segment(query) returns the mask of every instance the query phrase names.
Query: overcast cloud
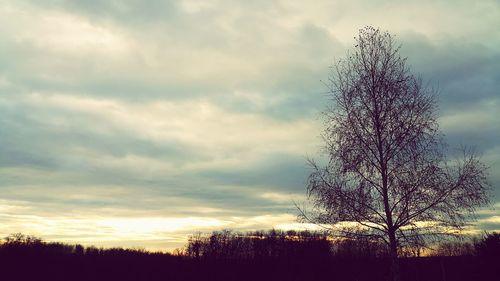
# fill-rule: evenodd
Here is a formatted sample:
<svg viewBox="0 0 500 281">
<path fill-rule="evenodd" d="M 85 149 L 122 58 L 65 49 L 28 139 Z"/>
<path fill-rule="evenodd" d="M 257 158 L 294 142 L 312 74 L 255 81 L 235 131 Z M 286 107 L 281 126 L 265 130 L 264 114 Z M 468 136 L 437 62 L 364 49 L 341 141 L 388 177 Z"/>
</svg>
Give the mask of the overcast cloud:
<svg viewBox="0 0 500 281">
<path fill-rule="evenodd" d="M 0 187 L 0 235 L 18 232 L 39 235 L 46 239 L 100 245 L 170 249 L 182 246 L 190 233 L 226 228 L 241 229 L 287 228 L 296 221 L 293 201 L 303 201 L 308 170 L 305 157 L 317 157 L 322 144 L 320 114 L 327 102 L 323 81 L 328 78 L 330 65 L 350 48 L 359 29 L 369 24 L 395 34 L 414 72 L 439 90 L 440 123 L 451 150 L 465 144 L 474 146 L 490 169 L 490 180 L 495 187 L 494 208 L 483 210 L 477 227 L 500 231 L 500 47 L 500 2 L 496 1 L 266 1 L 134 1 L 27 1 L 0 1 Z"/>
</svg>

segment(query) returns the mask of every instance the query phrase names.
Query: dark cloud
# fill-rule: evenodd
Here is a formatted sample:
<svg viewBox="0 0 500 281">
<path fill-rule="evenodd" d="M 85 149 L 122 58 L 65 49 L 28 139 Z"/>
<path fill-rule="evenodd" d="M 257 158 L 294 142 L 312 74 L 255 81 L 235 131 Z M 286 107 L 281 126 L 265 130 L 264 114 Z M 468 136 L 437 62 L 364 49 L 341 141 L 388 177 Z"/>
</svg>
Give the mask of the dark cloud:
<svg viewBox="0 0 500 281">
<path fill-rule="evenodd" d="M 7 166 L 34 166 L 42 168 L 53 168 L 58 167 L 63 169 L 72 163 L 78 162 L 78 157 L 82 156 L 75 153 L 75 149 L 81 148 L 102 156 L 109 156 L 122 159 L 128 155 L 134 155 L 181 161 L 188 161 L 192 157 L 198 157 L 191 153 L 191 147 L 174 141 L 158 143 L 131 134 L 124 128 L 106 126 L 99 117 L 63 109 L 58 111 L 53 109 L 34 106 L 21 103 L 6 105 L 0 103 L 0 129 L 3 136 L 0 140 L 0 154 L 6 158 L 0 164 Z M 82 163 L 87 157 L 83 154 Z"/>
<path fill-rule="evenodd" d="M 454 37 L 443 34 L 439 40 L 432 39 L 416 32 L 402 33 L 400 40 L 402 44 L 401 52 L 407 57 L 414 73 L 421 76 L 424 83 L 428 88 L 437 90 L 437 96 L 441 128 L 449 145 L 449 153 L 450 157 L 460 154 L 460 148 L 464 146 L 472 147 L 483 156 L 486 165 L 490 167 L 491 182 L 493 187 L 494 198 L 500 198 L 500 181 L 496 175 L 500 174 L 500 156 L 498 152 L 500 133 L 500 127 L 497 116 L 500 108 L 500 63 L 500 51 L 496 48 L 491 47 L 491 41 L 479 42 L 474 39 L 461 36 Z M 492 41 L 497 40 L 497 36 L 492 32 Z"/>
<path fill-rule="evenodd" d="M 250 187 L 253 192 L 275 191 L 288 192 L 303 192 L 309 170 L 304 157 L 278 154 L 271 154 L 256 165 L 235 169 L 223 170 L 214 170 L 204 171 L 202 175 L 207 178 L 211 179 L 216 184 L 246 186 Z"/>
<path fill-rule="evenodd" d="M 475 107 L 477 103 L 487 100 L 499 100 L 500 68 L 498 62 L 500 58 L 500 51 L 496 48 L 491 48 L 484 44 L 461 37 L 455 38 L 444 38 L 437 42 L 420 34 L 411 33 L 402 35 L 401 41 L 403 45 L 401 50 L 404 55 L 408 56 L 408 61 L 416 74 L 421 76 L 427 86 L 438 90 L 439 105 L 443 113 L 454 110 L 468 110 Z"/>
</svg>

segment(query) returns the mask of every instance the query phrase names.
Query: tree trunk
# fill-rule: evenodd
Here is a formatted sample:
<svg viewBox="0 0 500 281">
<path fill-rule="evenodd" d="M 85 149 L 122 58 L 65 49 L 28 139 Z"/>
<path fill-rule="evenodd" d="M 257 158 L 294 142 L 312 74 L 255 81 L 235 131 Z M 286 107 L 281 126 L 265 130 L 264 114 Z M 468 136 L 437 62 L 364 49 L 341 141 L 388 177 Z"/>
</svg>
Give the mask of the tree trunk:
<svg viewBox="0 0 500 281">
<path fill-rule="evenodd" d="M 398 247 L 396 238 L 395 233 L 395 231 L 390 231 L 389 234 L 390 249 L 391 265 L 391 273 L 392 281 L 400 281 L 400 268 L 398 256 Z"/>
</svg>

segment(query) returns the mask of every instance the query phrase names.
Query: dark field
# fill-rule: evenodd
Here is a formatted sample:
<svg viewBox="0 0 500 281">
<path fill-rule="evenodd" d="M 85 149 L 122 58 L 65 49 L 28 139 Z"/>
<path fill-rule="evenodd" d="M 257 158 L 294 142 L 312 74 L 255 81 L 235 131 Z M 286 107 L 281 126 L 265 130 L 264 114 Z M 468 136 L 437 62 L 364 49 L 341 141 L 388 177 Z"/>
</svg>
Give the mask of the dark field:
<svg viewBox="0 0 500 281">
<path fill-rule="evenodd" d="M 390 260 L 380 252 L 376 255 L 371 255 L 373 248 L 368 252 L 351 243 L 339 246 L 321 239 L 303 240 L 287 240 L 282 237 L 244 237 L 234 236 L 228 240 L 210 239 L 213 235 L 206 237 L 213 251 L 198 252 L 194 255 L 188 248 L 194 244 L 192 238 L 182 254 L 176 255 L 135 250 L 117 249 L 102 249 L 57 243 L 45 243 L 38 240 L 23 240 L 4 243 L 0 247 L 1 280 L 170 280 L 211 280 L 215 281 L 236 280 L 388 280 L 390 272 Z M 460 256 L 405 257 L 400 259 L 402 280 L 498 280 L 494 277 L 499 275 L 498 240 L 488 250 Z M 245 254 L 241 247 L 246 244 L 241 241 L 247 241 L 253 248 L 246 248 Z M 491 251 L 492 247 L 497 247 L 495 251 Z M 237 243 L 241 248 L 234 247 Z"/>
<path fill-rule="evenodd" d="M 281 260 L 275 259 L 235 261 L 231 260 L 200 260 L 164 255 L 146 255 L 125 253 L 110 252 L 86 255 L 68 254 L 55 255 L 44 253 L 13 255 L 2 255 L 2 280 L 215 280 L 386 280 L 389 273 L 389 261 L 381 259 L 325 259 L 320 261 L 304 260 Z M 498 268 L 492 269 L 493 263 L 488 266 L 478 259 L 469 257 L 424 257 L 402 259 L 402 280 L 494 280 L 490 276 L 498 276 Z"/>
</svg>

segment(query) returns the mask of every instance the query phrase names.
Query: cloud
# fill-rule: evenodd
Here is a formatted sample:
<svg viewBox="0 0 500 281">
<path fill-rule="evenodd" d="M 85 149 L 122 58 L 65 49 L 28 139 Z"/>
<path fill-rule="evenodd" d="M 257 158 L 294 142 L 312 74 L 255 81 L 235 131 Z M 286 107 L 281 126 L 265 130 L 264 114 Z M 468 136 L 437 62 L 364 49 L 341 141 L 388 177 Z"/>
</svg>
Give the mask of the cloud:
<svg viewBox="0 0 500 281">
<path fill-rule="evenodd" d="M 188 25 L 179 19 L 175 24 L 164 26 L 161 16 L 151 23 L 159 28 L 131 28 L 119 21 L 108 21 L 104 15 L 89 18 L 88 11 L 76 9 L 71 2 L 62 2 L 49 9 L 28 4 L 19 6 L 11 5 L 2 10 L 2 17 L 9 21 L 11 27 L 6 34 L 1 45 L 9 55 L 4 71 L 5 78 L 25 92 L 42 91 L 133 100 L 162 99 L 176 100 L 197 97 L 209 98 L 226 107 L 235 110 L 255 110 L 262 114 L 271 114 L 275 117 L 309 115 L 315 111 L 301 106 L 307 103 L 317 108 L 322 103 L 321 94 L 324 89 L 319 81 L 327 69 L 333 54 L 340 53 L 346 48 L 325 28 L 312 22 L 290 27 L 268 17 L 266 13 L 256 12 L 262 8 L 252 6 L 249 15 L 243 7 L 231 5 L 225 14 L 218 10 L 205 14 L 210 19 L 202 21 L 200 16 L 189 18 Z M 259 105 L 247 96 L 234 95 L 239 92 L 249 92 L 266 100 L 266 106 Z M 107 13 L 119 13 L 113 8 L 108 8 Z M 263 17 L 263 21 L 256 21 L 255 16 Z M 23 60 L 10 60 L 22 56 Z M 239 30 L 232 30 L 233 26 L 238 26 Z M 30 28 L 30 24 L 34 25 L 37 29 Z M 19 32 L 11 32 L 12 28 Z"/>
<path fill-rule="evenodd" d="M 500 52 L 495 48 L 488 46 L 486 42 L 477 42 L 458 37 L 454 38 L 447 37 L 437 42 L 426 36 L 414 33 L 405 33 L 402 38 L 403 44 L 402 51 L 404 55 L 408 56 L 409 62 L 413 67 L 414 72 L 422 77 L 428 86 L 437 89 L 440 108 L 445 114 L 449 111 L 458 110 L 468 110 L 475 107 L 477 103 L 495 102 L 498 98 L 497 89 L 500 80 L 497 74 L 499 69 L 496 63 L 500 58 Z"/>
<path fill-rule="evenodd" d="M 123 216 L 140 219 L 144 216 L 241 216 L 245 218 L 258 214 L 290 212 L 291 206 L 283 203 L 276 207 L 257 195 L 262 190 L 301 188 L 303 171 L 303 143 L 309 143 L 313 150 L 318 143 L 311 143 L 310 138 L 314 139 L 314 124 L 304 120 L 292 121 L 275 120 L 255 114 L 228 112 L 206 101 L 184 103 L 156 102 L 135 104 L 128 102 L 69 95 L 33 93 L 16 99 L 1 99 L 3 130 L 15 132 L 2 139 L 1 154 L 5 156 L 0 173 L 4 180 L 1 185 L 3 198 L 10 201 L 20 200 L 32 206 L 31 215 L 22 216 L 33 226 L 40 217 L 51 217 L 61 212 L 81 217 L 92 217 L 101 212 L 124 221 Z M 290 168 L 297 169 L 297 174 L 290 176 Z M 43 225 L 37 229 L 48 229 Z M 57 225 L 58 220 L 50 224 Z"/>
<path fill-rule="evenodd" d="M 229 228 L 242 231 L 254 229 L 264 229 L 272 227 L 277 224 L 286 222 L 290 223 L 294 221 L 295 216 L 288 214 L 249 216 L 224 216 L 217 218 L 207 216 L 201 217 L 184 216 L 180 217 L 170 216 L 137 216 L 123 215 L 106 212 L 67 213 L 63 215 L 40 213 L 26 202 L 18 201 L 1 200 L 2 206 L 2 213 L 0 217 L 5 223 L 0 228 L 0 233 L 7 233 L 12 227 L 18 231 L 39 236 L 48 241 L 64 241 L 72 243 L 76 241 L 85 245 L 110 246 L 123 246 L 124 242 L 130 247 L 138 247 L 156 250 L 160 248 L 171 250 L 185 243 L 187 236 L 198 231 L 206 232 L 215 229 Z"/>
<path fill-rule="evenodd" d="M 38 157 L 71 158 L 72 155 L 88 157 L 98 166 L 117 165 L 127 166 L 131 162 L 167 171 L 168 167 L 162 165 L 160 160 L 147 158 L 164 156 L 170 162 L 188 162 L 181 166 L 177 165 L 175 169 L 197 170 L 213 166 L 220 169 L 228 165 L 234 166 L 254 161 L 266 153 L 282 153 L 303 154 L 304 143 L 309 143 L 312 149 L 316 143 L 311 143 L 318 126 L 309 120 L 284 121 L 272 119 L 258 114 L 230 112 L 224 110 L 212 103 L 203 100 L 186 102 L 154 102 L 137 104 L 109 100 L 60 95 L 34 93 L 14 102 L 6 100 L 2 102 L 5 126 L 19 135 L 8 135 L 4 142 L 8 142 L 3 149 L 8 149 L 16 142 L 18 149 L 24 141 L 23 153 L 39 153 Z M 68 153 L 49 155 L 30 145 L 46 146 L 50 152 L 56 146 Z M 34 135 L 40 137 L 39 143 L 32 143 Z M 203 160 L 197 163 L 196 158 Z M 65 163 L 64 158 L 58 160 Z"/>
</svg>

